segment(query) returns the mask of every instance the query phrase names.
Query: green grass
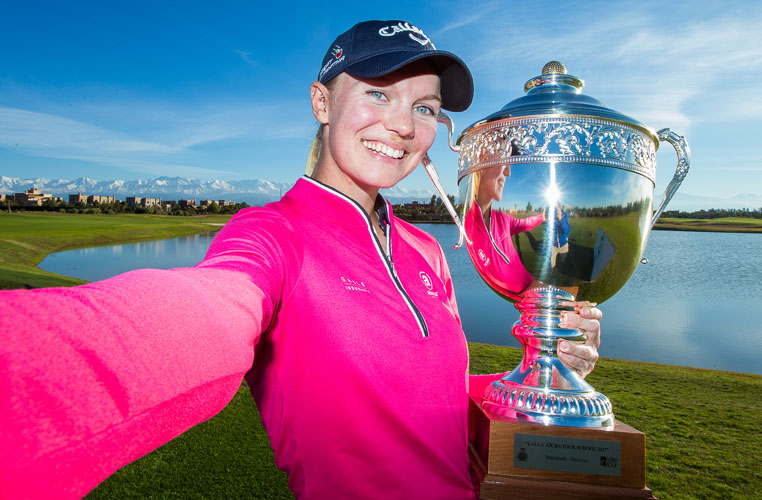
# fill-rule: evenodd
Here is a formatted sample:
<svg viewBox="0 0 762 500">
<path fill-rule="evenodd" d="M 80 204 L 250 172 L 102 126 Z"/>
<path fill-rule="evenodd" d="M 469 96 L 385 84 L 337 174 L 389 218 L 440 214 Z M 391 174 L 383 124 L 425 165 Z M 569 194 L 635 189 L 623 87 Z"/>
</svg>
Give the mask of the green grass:
<svg viewBox="0 0 762 500">
<path fill-rule="evenodd" d="M 48 213 L 0 213 L 0 289 L 69 286 L 85 283 L 84 281 L 44 271 L 35 266 L 49 253 L 74 248 L 114 244 L 121 242 L 167 238 L 217 230 L 219 226 L 213 224 L 225 223 L 231 216 L 181 217 L 131 214 L 111 215 L 60 214 Z"/>
<path fill-rule="evenodd" d="M 723 232 L 762 232 L 762 219 L 758 219 L 741 217 L 731 217 L 711 219 L 661 218 L 655 224 L 655 229 L 670 230 L 702 231 Z"/>
<path fill-rule="evenodd" d="M 549 275 L 543 276 L 539 274 L 541 281 L 554 283 L 559 287 L 580 287 L 575 294 L 578 300 L 588 300 L 601 303 L 614 295 L 634 271 L 639 262 L 641 247 L 639 232 L 635 230 L 640 224 L 640 213 L 632 212 L 625 215 L 605 217 L 580 217 L 572 219 L 570 232 L 568 236 L 570 246 L 577 245 L 584 249 L 589 249 L 590 269 L 592 271 L 592 249 L 594 248 L 599 229 L 603 231 L 616 249 L 616 255 L 593 282 L 586 281 L 590 276 L 584 278 L 580 275 L 567 276 L 561 270 L 561 266 L 552 270 Z M 518 233 L 513 237 L 519 240 L 518 250 L 523 257 L 522 261 L 526 268 L 536 273 L 540 269 L 546 269 L 540 248 L 535 248 L 530 241 L 531 236 L 538 242 L 545 239 L 546 224 L 541 224 L 528 233 Z M 568 251 L 575 252 L 573 247 Z"/>
<path fill-rule="evenodd" d="M 272 450 L 253 400 L 244 382 L 230 403 L 217 416 L 191 429 L 179 437 L 137 461 L 119 470 L 100 485 L 87 496 L 87 500 L 106 499 L 162 499 L 171 498 L 194 499 L 238 498 L 253 499 L 294 499 L 287 483 L 287 476 L 275 466 Z"/>
<path fill-rule="evenodd" d="M 762 434 L 758 431 L 762 418 L 762 376 L 608 359 L 601 359 L 588 379 L 594 387 L 612 400 L 617 418 L 647 434 L 647 483 L 660 500 L 704 498 L 762 498 Z M 269 442 L 263 429 L 255 405 L 244 383 L 232 401 L 219 415 L 197 426 L 171 442 L 118 471 L 88 495 L 88 499 L 166 498 L 232 498 L 269 499 L 292 498 L 285 475 L 275 467 Z M 73 247 L 179 235 L 216 229 L 207 222 L 224 222 L 225 217 L 195 218 L 129 215 L 119 216 L 27 214 L 2 214 L 0 218 L 0 287 L 71 285 L 82 281 L 45 273 L 34 266 L 49 252 Z M 522 355 L 517 349 L 470 343 L 471 373 L 493 373 L 513 369 Z"/>
<path fill-rule="evenodd" d="M 588 379 L 594 387 L 612 400 L 617 418 L 647 434 L 647 483 L 658 499 L 749 499 L 762 497 L 762 436 L 759 431 L 762 408 L 762 376 L 608 359 L 602 359 Z M 119 470 L 90 494 L 87 499 L 164 498 L 226 498 L 269 499 L 292 498 L 285 474 L 275 468 L 269 443 L 260 422 L 255 405 L 244 384 L 223 412 L 141 459 Z M 471 373 L 493 373 L 511 369 L 521 360 L 519 349 L 470 343 Z"/>
</svg>

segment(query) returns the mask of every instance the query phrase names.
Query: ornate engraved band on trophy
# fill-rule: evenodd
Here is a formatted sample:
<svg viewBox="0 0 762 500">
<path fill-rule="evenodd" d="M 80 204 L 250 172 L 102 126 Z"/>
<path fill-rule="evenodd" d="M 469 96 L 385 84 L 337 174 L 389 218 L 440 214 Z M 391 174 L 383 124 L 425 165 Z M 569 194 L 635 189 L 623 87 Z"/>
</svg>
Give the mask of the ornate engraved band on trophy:
<svg viewBox="0 0 762 500">
<path fill-rule="evenodd" d="M 602 484 L 599 497 L 626 496 L 636 489 L 649 499 L 651 493 L 645 486 L 645 441 L 643 435 L 615 420 L 610 401 L 558 359 L 558 340 L 584 342 L 583 333 L 561 326 L 562 313 L 572 310 L 567 301 L 603 302 L 615 294 L 627 281 L 643 257 L 651 229 L 688 172 L 690 151 L 684 138 L 666 129 L 656 131 L 582 93 L 584 81 L 567 73 L 562 63 L 552 61 L 524 85 L 526 94 L 465 129 L 453 144 L 453 125 L 448 116 L 440 115 L 440 121 L 448 126 L 451 148 L 459 153 L 458 180 L 462 213 L 453 216 L 461 234 L 456 248 L 464 244 L 479 275 L 492 290 L 515 305 L 521 313 L 511 332 L 524 347 L 520 365 L 487 387 L 479 403 L 480 418 L 487 422 L 490 443 L 471 443 L 488 479 L 482 482 L 482 498 L 502 498 L 494 485 L 528 477 L 554 481 Z M 677 154 L 677 168 L 658 208 L 654 211 L 655 154 L 662 141 L 670 142 Z M 532 443 L 540 442 L 568 450 L 577 449 L 581 452 L 556 457 L 558 464 L 532 463 Z M 423 163 L 446 201 L 428 157 Z M 589 448 L 611 449 L 609 455 L 583 455 Z M 495 435 L 494 429 L 504 425 L 509 437 Z M 592 497 L 599 494 L 587 489 L 583 496 Z M 493 467 L 498 462 L 506 466 L 499 471 Z M 596 461 L 588 467 L 579 464 Z"/>
</svg>

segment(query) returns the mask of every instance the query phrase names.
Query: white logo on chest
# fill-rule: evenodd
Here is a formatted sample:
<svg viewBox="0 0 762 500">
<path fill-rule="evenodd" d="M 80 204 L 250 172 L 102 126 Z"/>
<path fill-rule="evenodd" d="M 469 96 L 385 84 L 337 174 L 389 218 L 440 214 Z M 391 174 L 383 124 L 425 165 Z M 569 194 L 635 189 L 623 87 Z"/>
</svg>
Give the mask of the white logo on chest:
<svg viewBox="0 0 762 500">
<path fill-rule="evenodd" d="M 489 264 L 490 259 L 486 256 L 485 252 L 481 249 L 478 250 L 478 255 L 480 259 L 485 266 Z"/>
<path fill-rule="evenodd" d="M 424 271 L 420 271 L 419 276 L 423 284 L 427 289 L 427 293 L 431 296 L 438 297 L 438 292 L 433 291 L 433 283 L 429 275 Z"/>
</svg>

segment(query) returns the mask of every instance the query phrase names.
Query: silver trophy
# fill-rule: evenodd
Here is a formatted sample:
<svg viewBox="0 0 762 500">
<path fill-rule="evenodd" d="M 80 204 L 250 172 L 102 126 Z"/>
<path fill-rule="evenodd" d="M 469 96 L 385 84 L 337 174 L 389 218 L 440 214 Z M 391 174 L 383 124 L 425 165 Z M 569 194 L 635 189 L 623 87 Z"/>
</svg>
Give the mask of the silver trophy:
<svg viewBox="0 0 762 500">
<path fill-rule="evenodd" d="M 514 100 L 495 113 L 467 127 L 453 144 L 453 124 L 444 113 L 438 118 L 448 126 L 450 147 L 459 154 L 458 181 L 462 206 L 460 216 L 449 206 L 461 234 L 457 247 L 465 243 L 472 262 L 485 282 L 498 294 L 514 303 L 522 314 L 511 331 L 524 347 L 520 366 L 486 388 L 482 408 L 510 419 L 548 425 L 611 428 L 615 421 L 610 401 L 558 360 L 558 340 L 585 342 L 581 331 L 560 327 L 561 314 L 572 309 L 566 301 L 603 302 L 615 294 L 626 282 L 642 259 L 651 229 L 688 172 L 690 151 L 684 138 L 664 128 L 658 132 L 582 93 L 584 81 L 567 73 L 563 64 L 553 61 L 545 65 L 541 74 L 525 83 L 526 95 Z M 674 146 L 678 159 L 676 171 L 658 207 L 654 212 L 655 153 L 662 140 Z M 447 198 L 427 157 L 423 163 L 446 203 Z"/>
</svg>

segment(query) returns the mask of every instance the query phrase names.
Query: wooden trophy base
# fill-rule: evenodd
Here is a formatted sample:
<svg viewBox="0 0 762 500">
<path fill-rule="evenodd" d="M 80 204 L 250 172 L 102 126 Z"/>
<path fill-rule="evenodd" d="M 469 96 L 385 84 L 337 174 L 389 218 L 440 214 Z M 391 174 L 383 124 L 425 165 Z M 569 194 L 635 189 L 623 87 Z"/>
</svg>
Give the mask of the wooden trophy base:
<svg viewBox="0 0 762 500">
<path fill-rule="evenodd" d="M 473 392 L 469 412 L 469 449 L 472 471 L 480 485 L 480 500 L 516 499 L 613 499 L 617 498 L 656 499 L 645 485 L 645 434 L 617 420 L 612 430 L 544 425 L 512 421 L 481 408 L 481 395 L 475 401 Z"/>
</svg>

